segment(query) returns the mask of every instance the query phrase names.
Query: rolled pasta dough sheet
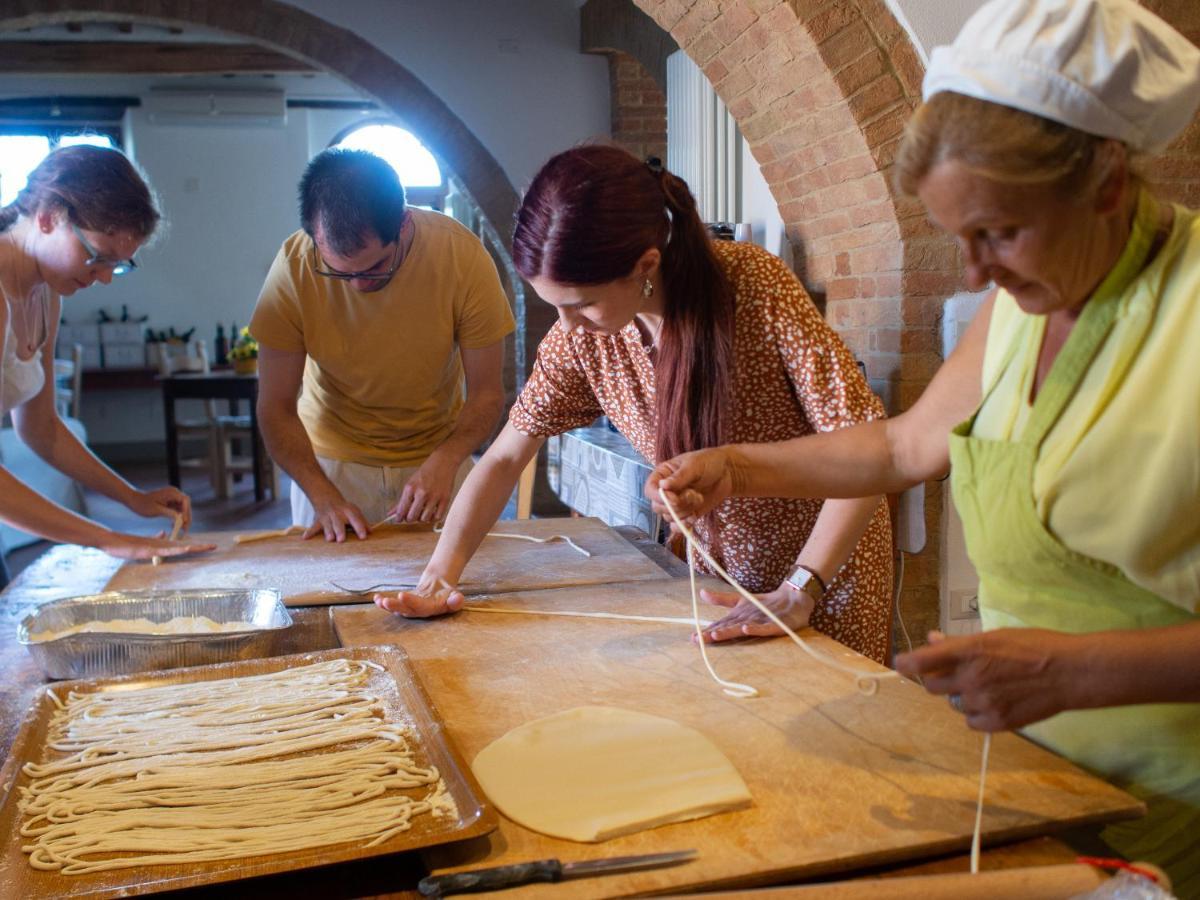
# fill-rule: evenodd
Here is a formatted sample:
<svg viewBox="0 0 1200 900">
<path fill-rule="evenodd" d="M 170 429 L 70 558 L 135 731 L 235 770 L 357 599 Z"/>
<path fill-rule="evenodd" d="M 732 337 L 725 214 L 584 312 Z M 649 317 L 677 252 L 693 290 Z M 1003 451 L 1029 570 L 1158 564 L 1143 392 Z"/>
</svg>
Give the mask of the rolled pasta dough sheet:
<svg viewBox="0 0 1200 900">
<path fill-rule="evenodd" d="M 753 800 L 743 780 L 725 755 L 704 734 L 670 719 L 612 707 L 582 706 L 530 722 L 509 731 L 478 754 L 471 768 L 483 789 L 504 815 L 525 827 L 549 836 L 582 842 L 597 842 L 670 823 L 680 822 L 747 807 Z"/>
</svg>

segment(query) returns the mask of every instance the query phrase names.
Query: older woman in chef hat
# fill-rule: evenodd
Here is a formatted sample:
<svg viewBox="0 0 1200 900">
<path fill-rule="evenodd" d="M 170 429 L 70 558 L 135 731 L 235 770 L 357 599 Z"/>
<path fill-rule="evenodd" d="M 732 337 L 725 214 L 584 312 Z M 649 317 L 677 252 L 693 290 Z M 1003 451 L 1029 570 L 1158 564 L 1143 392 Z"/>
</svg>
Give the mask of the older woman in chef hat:
<svg viewBox="0 0 1200 900">
<path fill-rule="evenodd" d="M 1106 828 L 1102 838 L 1125 857 L 1156 861 L 1172 875 L 1180 897 L 1200 898 L 1200 356 L 1200 217 L 1192 210 L 1158 201 L 1135 172 L 1135 155 L 1160 151 L 1192 122 L 1200 99 L 1200 51 L 1134 0 L 993 0 L 978 10 L 952 45 L 934 51 L 924 85 L 924 102 L 910 122 L 896 168 L 899 188 L 920 198 L 933 221 L 959 243 L 970 288 L 994 287 L 965 337 L 912 409 L 896 418 L 777 444 L 735 445 L 680 456 L 659 466 L 646 491 L 660 506 L 659 487 L 685 515 L 698 515 L 729 496 L 847 497 L 895 491 L 951 471 L 954 497 L 979 577 L 984 634 L 942 639 L 896 660 L 900 672 L 922 676 L 927 690 L 949 695 L 972 727 L 990 731 L 1014 728 L 1134 793 L 1149 805 L 1147 818 Z"/>
</svg>

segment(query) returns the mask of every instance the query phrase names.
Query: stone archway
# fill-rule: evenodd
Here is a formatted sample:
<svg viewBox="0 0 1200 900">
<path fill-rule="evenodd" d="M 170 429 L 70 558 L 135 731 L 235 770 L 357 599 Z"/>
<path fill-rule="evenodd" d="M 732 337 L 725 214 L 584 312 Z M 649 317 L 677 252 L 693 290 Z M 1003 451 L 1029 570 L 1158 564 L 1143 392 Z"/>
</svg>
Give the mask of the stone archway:
<svg viewBox="0 0 1200 900">
<path fill-rule="evenodd" d="M 917 397 L 941 362 L 936 327 L 944 300 L 960 287 L 957 252 L 951 242 L 931 231 L 917 208 L 895 195 L 889 172 L 906 120 L 918 102 L 923 68 L 908 36 L 881 0 L 635 0 L 701 67 L 734 116 L 774 196 L 796 254 L 798 273 L 812 294 L 825 300 L 827 317 L 866 367 L 873 386 L 893 411 L 907 407 Z M 904 590 L 905 617 L 915 634 L 938 624 L 938 542 L 934 539 L 923 553 L 909 561 Z M 932 485 L 926 500 L 926 523 L 931 534 L 940 534 L 942 501 L 939 485 Z"/>
<path fill-rule="evenodd" d="M 778 204 L 790 238 L 797 247 L 800 272 L 811 292 L 826 299 L 828 317 L 868 369 L 870 379 L 892 409 L 909 405 L 940 361 L 931 332 L 941 303 L 958 285 L 956 252 L 948 241 L 927 232 L 913 208 L 896 197 L 888 175 L 903 126 L 919 97 L 922 66 L 909 38 L 881 0 L 723 0 L 638 0 L 638 5 L 660 23 L 704 71 L 736 119 Z"/>
</svg>

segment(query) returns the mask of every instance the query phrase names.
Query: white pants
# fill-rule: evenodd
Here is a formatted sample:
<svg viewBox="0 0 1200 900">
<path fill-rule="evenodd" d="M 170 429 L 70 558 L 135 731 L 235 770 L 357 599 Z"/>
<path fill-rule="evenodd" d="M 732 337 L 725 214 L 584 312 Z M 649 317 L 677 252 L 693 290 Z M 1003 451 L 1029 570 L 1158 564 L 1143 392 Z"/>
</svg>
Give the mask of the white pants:
<svg viewBox="0 0 1200 900">
<path fill-rule="evenodd" d="M 418 467 L 388 467 L 372 466 L 319 457 L 317 461 L 326 475 L 342 494 L 345 499 L 359 508 L 369 524 L 382 520 L 393 510 L 407 481 L 416 473 Z M 308 527 L 315 521 L 315 509 L 297 483 L 292 481 L 290 495 L 293 525 Z M 474 466 L 469 456 L 460 467 L 455 479 L 452 496 L 456 495 L 466 477 Z"/>
</svg>

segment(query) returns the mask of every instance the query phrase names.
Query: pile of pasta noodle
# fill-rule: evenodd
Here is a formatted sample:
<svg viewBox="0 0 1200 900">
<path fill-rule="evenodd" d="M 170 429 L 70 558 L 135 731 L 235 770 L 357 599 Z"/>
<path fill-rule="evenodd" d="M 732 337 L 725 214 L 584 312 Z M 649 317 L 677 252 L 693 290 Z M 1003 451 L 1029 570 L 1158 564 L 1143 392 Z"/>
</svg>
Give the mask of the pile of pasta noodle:
<svg viewBox="0 0 1200 900">
<path fill-rule="evenodd" d="M 386 722 L 381 697 L 369 687 L 371 671 L 380 667 L 368 661 L 339 659 L 268 674 L 131 690 L 69 695 L 52 716 L 46 741 L 52 760 L 23 767 L 32 782 L 20 788 L 24 847 L 32 867 L 72 875 L 159 864 L 187 864 L 296 851 L 346 842 L 373 847 L 410 828 L 416 816 L 457 814 L 436 768 L 418 766 L 403 728 Z"/>
</svg>

